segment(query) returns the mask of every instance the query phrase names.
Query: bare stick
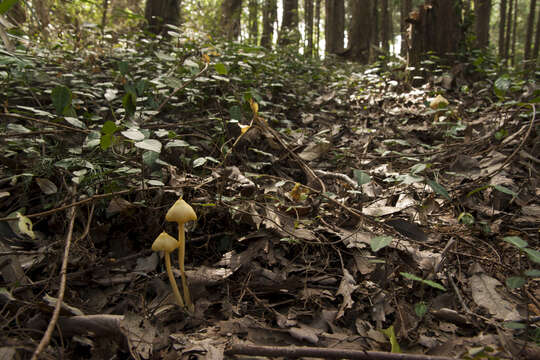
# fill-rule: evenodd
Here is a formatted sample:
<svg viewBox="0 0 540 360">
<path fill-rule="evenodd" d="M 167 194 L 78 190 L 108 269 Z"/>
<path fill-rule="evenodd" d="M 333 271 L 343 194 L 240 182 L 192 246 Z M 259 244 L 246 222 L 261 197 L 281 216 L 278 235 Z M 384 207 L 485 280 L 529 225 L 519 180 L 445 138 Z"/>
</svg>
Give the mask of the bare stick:
<svg viewBox="0 0 540 360">
<path fill-rule="evenodd" d="M 248 355 L 253 356 L 282 357 L 289 357 L 293 358 L 302 357 L 311 357 L 331 359 L 345 359 L 380 360 L 452 360 L 453 358 L 447 357 L 416 354 L 391 353 L 385 352 L 368 351 L 344 349 L 311 347 L 281 346 L 261 346 L 241 344 L 233 344 L 230 349 L 225 350 L 225 355 Z"/>
<path fill-rule="evenodd" d="M 60 275 L 61 275 L 60 286 L 58 293 L 57 302 L 56 302 L 52 317 L 46 330 L 38 346 L 32 356 L 31 360 L 37 360 L 40 354 L 48 345 L 55 327 L 58 320 L 64 295 L 66 285 L 67 267 L 71 242 L 73 232 L 76 208 L 72 206 L 70 213 L 70 221 L 68 231 L 66 237 L 66 241 Z"/>
</svg>

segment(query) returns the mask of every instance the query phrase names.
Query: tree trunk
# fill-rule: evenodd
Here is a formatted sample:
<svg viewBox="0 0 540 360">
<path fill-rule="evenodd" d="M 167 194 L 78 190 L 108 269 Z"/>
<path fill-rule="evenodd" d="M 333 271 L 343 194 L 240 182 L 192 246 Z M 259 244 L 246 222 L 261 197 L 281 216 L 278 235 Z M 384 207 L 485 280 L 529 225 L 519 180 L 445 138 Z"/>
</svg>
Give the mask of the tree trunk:
<svg viewBox="0 0 540 360">
<path fill-rule="evenodd" d="M 388 0 L 383 0 L 381 1 L 382 13 L 382 48 L 385 53 L 389 53 L 390 33 L 390 29 L 391 25 L 390 20 L 390 16 L 388 6 Z"/>
<path fill-rule="evenodd" d="M 500 0 L 499 11 L 500 18 L 499 27 L 499 35 L 498 44 L 499 50 L 499 57 L 500 59 L 504 59 L 505 44 L 505 39 L 506 17 L 506 11 L 507 5 L 506 0 Z"/>
<path fill-rule="evenodd" d="M 32 3 L 34 9 L 35 9 L 39 23 L 39 29 L 43 37 L 46 39 L 48 38 L 48 31 L 47 29 L 50 22 L 49 12 L 50 6 L 47 0 L 33 0 Z"/>
<path fill-rule="evenodd" d="M 321 4 L 321 0 L 315 0 L 315 8 L 316 28 L 316 34 L 315 51 L 318 56 L 320 54 L 319 50 L 320 38 L 320 18 L 321 20 L 320 14 Z"/>
<path fill-rule="evenodd" d="M 374 47 L 379 47 L 380 38 L 379 31 L 379 13 L 378 9 L 380 1 L 376 0 L 375 0 L 371 7 L 372 11 L 372 22 L 371 20 L 372 25 L 371 36 L 372 36 L 370 44 L 376 46 Z M 370 59 L 372 59 L 372 53 L 373 55 L 372 47 L 371 45 L 370 48 Z"/>
<path fill-rule="evenodd" d="M 515 65 L 516 49 L 516 38 L 517 24 L 518 0 L 515 0 L 514 4 L 514 8 L 513 25 L 512 31 L 511 52 L 511 63 L 513 67 Z"/>
<path fill-rule="evenodd" d="M 409 66 L 416 66 L 420 61 L 425 53 L 431 50 L 441 56 L 447 54 L 456 52 L 462 40 L 460 8 L 456 6 L 455 0 L 441 0 L 437 1 L 431 0 L 426 0 L 424 4 L 420 6 L 418 10 L 411 13 L 411 16 L 407 20 L 410 24 L 410 45 L 408 55 L 408 60 Z"/>
<path fill-rule="evenodd" d="M 281 28 L 279 32 L 278 41 L 279 45 L 287 45 L 295 43 L 298 43 L 299 39 L 298 26 L 298 0 L 283 0 L 283 12 Z"/>
<path fill-rule="evenodd" d="M 531 59 L 532 61 L 533 59 L 535 64 L 538 60 L 540 44 L 540 8 L 539 6 L 537 17 L 537 21 L 535 38 L 535 42 Z"/>
<path fill-rule="evenodd" d="M 504 63 L 508 65 L 509 56 L 509 52 L 511 45 L 511 33 L 513 21 L 512 22 L 513 6 L 513 1 L 509 0 L 508 7 L 508 11 L 506 17 L 506 29 L 504 49 Z"/>
<path fill-rule="evenodd" d="M 261 46 L 271 50 L 273 39 L 274 27 L 277 17 L 277 0 L 264 0 L 263 15 L 263 30 L 261 38 Z"/>
<path fill-rule="evenodd" d="M 475 0 L 475 23 L 476 43 L 479 48 L 484 49 L 489 46 L 489 30 L 492 1 L 490 0 Z"/>
<path fill-rule="evenodd" d="M 250 43 L 255 45 L 257 44 L 258 36 L 258 15 L 259 7 L 258 0 L 249 0 L 249 35 Z"/>
<path fill-rule="evenodd" d="M 220 22 L 223 34 L 228 40 L 234 40 L 238 38 L 240 34 L 240 24 L 241 12 L 242 0 L 223 0 L 221 7 L 221 18 Z"/>
<path fill-rule="evenodd" d="M 534 24 L 536 9 L 535 10 L 537 0 L 530 0 L 529 11 L 527 22 L 526 37 L 524 48 L 524 60 L 531 60 L 531 49 L 534 30 Z"/>
<path fill-rule="evenodd" d="M 313 17 L 314 13 L 313 4 L 313 0 L 304 0 L 304 11 L 305 19 L 304 17 L 305 29 L 305 33 L 306 43 L 305 52 L 304 52 L 307 57 L 313 57 Z"/>
<path fill-rule="evenodd" d="M 155 34 L 160 34 L 166 31 L 165 24 L 179 25 L 181 0 L 147 0 L 145 8 L 145 17 L 148 23 L 148 30 Z"/>
<path fill-rule="evenodd" d="M 343 52 L 344 44 L 344 23 L 345 19 L 344 0 L 326 0 L 325 3 L 326 18 L 325 23 L 325 32 L 326 52 L 336 54 Z"/>
<path fill-rule="evenodd" d="M 344 55 L 353 60 L 366 64 L 370 61 L 369 57 L 372 37 L 373 26 L 372 9 L 374 5 L 372 0 L 351 0 L 350 3 L 352 16 L 349 33 L 349 45 L 348 49 Z"/>
<path fill-rule="evenodd" d="M 412 10 L 412 0 L 401 0 L 400 17 L 400 27 L 401 37 L 400 52 L 401 56 L 405 56 L 407 52 L 407 25 L 406 20 L 409 16 L 409 14 Z"/>
</svg>

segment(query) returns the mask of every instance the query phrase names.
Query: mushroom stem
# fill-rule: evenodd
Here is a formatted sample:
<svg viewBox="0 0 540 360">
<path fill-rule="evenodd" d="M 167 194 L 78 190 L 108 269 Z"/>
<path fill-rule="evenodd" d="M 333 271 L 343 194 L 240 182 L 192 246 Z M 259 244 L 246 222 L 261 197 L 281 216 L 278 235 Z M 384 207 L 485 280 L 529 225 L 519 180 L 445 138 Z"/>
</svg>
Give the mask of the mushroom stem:
<svg viewBox="0 0 540 360">
<path fill-rule="evenodd" d="M 192 303 L 188 286 L 185 274 L 184 260 L 185 258 L 185 237 L 184 224 L 179 222 L 178 227 L 179 236 L 178 257 L 179 267 L 181 275 L 182 284 L 185 302 L 187 307 L 189 311 L 193 311 L 194 309 L 193 303 Z"/>
<path fill-rule="evenodd" d="M 183 301 L 178 288 L 172 271 L 170 258 L 170 254 L 169 252 L 165 252 L 164 257 L 165 257 L 165 261 L 166 269 L 173 292 L 175 298 L 179 306 L 184 307 L 184 301 Z"/>
</svg>

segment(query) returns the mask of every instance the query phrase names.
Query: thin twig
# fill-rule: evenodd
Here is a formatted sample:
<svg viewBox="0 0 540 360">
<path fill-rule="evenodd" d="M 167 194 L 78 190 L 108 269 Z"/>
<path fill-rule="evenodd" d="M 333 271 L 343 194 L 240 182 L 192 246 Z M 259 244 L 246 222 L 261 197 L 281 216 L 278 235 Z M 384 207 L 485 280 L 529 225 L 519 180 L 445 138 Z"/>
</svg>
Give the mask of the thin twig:
<svg viewBox="0 0 540 360">
<path fill-rule="evenodd" d="M 311 357 L 331 359 L 350 359 L 373 360 L 453 360 L 453 358 L 447 357 L 416 354 L 390 353 L 386 352 L 368 351 L 344 349 L 332 348 L 306 347 L 288 346 L 261 346 L 241 344 L 233 344 L 229 349 L 225 350 L 225 355 L 246 355 L 255 356 L 278 357 L 294 358 L 305 357 Z"/>
<path fill-rule="evenodd" d="M 0 116 L 6 116 L 10 117 L 29 121 L 60 128 L 72 131 L 79 132 L 86 134 L 90 132 L 90 130 L 81 129 L 74 127 L 69 126 L 44 120 L 33 118 L 31 117 L 18 114 L 10 113 L 0 113 Z"/>
<path fill-rule="evenodd" d="M 53 314 L 48 326 L 42 338 L 31 359 L 33 360 L 37 360 L 40 354 L 48 345 L 55 327 L 58 320 L 64 295 L 65 291 L 67 274 L 67 268 L 72 237 L 75 219 L 76 207 L 72 207 L 70 210 L 70 221 L 68 231 L 66 237 L 66 241 L 60 275 L 61 275 L 60 286 Z"/>
</svg>

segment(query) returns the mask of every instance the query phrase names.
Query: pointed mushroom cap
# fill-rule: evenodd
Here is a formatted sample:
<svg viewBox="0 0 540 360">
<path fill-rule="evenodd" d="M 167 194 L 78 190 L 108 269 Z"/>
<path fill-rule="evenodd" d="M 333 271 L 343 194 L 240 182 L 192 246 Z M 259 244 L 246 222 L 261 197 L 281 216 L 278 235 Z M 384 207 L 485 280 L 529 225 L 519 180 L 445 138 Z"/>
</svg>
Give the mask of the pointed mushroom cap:
<svg viewBox="0 0 540 360">
<path fill-rule="evenodd" d="M 162 232 L 154 241 L 152 245 L 152 250 L 155 251 L 163 251 L 167 253 L 174 251 L 178 246 L 178 242 L 176 239 L 165 232 Z"/>
<path fill-rule="evenodd" d="M 170 222 L 185 223 L 189 221 L 193 221 L 197 220 L 197 216 L 195 212 L 191 206 L 181 198 L 176 201 L 174 205 L 169 209 L 166 215 L 166 220 Z"/>
</svg>

